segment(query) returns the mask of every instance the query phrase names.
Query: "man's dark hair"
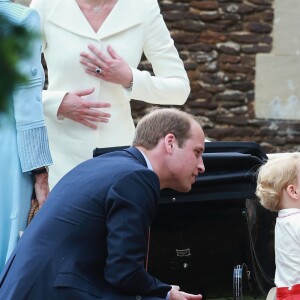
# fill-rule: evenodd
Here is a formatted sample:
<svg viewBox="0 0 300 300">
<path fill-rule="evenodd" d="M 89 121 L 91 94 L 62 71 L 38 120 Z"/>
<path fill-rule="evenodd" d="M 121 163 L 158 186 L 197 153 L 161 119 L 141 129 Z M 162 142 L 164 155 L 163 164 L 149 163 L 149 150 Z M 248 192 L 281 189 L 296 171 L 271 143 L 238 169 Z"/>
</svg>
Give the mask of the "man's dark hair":
<svg viewBox="0 0 300 300">
<path fill-rule="evenodd" d="M 194 116 L 175 108 L 164 108 L 160 109 L 154 109 L 148 114 L 143 117 L 139 122 L 136 128 L 135 136 L 133 142 L 133 146 L 141 146 L 149 150 L 153 149 L 158 143 L 160 139 L 170 133 L 174 134 L 177 140 L 179 147 L 182 147 L 184 143 L 190 136 L 190 132 L 191 122 L 195 121 L 200 124 L 198 119 Z"/>
</svg>

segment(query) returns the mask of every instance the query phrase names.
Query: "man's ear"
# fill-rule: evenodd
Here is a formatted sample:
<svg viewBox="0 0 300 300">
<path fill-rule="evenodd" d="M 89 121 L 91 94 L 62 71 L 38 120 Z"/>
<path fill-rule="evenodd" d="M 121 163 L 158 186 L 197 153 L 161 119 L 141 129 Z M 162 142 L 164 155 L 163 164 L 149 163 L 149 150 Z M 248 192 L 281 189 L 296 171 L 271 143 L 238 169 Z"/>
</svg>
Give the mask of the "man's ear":
<svg viewBox="0 0 300 300">
<path fill-rule="evenodd" d="M 291 184 L 287 186 L 286 190 L 289 196 L 293 199 L 298 200 L 300 197 L 299 192 L 298 190 L 294 184 Z"/>
<path fill-rule="evenodd" d="M 172 153 L 175 146 L 176 140 L 175 136 L 173 135 L 175 134 L 170 133 L 166 135 L 164 139 L 166 151 L 169 153 Z"/>
</svg>

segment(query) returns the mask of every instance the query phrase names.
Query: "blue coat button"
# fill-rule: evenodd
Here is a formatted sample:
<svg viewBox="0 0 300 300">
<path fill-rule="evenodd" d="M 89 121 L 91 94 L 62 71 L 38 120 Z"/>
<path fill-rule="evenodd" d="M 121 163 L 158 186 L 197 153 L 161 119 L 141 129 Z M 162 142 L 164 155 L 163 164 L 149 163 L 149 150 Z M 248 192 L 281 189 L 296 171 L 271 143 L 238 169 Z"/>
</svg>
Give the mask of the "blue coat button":
<svg viewBox="0 0 300 300">
<path fill-rule="evenodd" d="M 37 67 L 36 69 L 35 67 L 31 69 L 31 72 L 33 76 L 36 76 L 37 74 Z"/>
</svg>

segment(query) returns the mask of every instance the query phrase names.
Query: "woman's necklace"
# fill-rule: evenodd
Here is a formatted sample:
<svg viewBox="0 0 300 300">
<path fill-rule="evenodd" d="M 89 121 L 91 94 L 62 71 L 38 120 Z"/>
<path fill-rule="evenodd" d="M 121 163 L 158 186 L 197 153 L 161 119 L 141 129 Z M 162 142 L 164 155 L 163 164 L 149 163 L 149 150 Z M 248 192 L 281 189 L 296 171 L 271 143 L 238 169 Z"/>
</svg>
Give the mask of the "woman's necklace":
<svg viewBox="0 0 300 300">
<path fill-rule="evenodd" d="M 99 6 L 95 6 L 93 9 L 93 12 L 97 14 L 97 12 L 98 14 L 101 10 Z"/>
</svg>

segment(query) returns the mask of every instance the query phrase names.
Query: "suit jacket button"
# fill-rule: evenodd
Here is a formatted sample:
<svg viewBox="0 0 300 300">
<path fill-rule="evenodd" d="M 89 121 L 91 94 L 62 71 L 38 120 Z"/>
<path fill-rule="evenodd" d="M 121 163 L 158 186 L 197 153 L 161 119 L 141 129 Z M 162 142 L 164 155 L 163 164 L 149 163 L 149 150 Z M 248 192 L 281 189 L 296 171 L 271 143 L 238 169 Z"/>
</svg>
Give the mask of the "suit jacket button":
<svg viewBox="0 0 300 300">
<path fill-rule="evenodd" d="M 37 74 L 37 67 L 36 69 L 35 67 L 31 69 L 31 72 L 33 76 L 36 76 Z"/>
<path fill-rule="evenodd" d="M 139 295 L 137 295 L 136 298 L 136 300 L 141 300 L 143 298 Z"/>
</svg>

